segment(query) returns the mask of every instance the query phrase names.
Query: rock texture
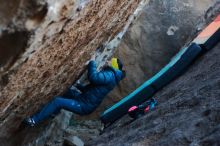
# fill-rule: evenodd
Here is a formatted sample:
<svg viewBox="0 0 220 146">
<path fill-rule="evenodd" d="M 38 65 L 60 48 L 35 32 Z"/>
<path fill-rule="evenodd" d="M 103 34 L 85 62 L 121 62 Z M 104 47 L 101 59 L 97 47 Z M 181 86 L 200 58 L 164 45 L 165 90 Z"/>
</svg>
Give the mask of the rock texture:
<svg viewBox="0 0 220 146">
<path fill-rule="evenodd" d="M 118 123 L 112 127 L 102 136 L 97 138 L 91 145 L 178 145 L 219 145 L 218 139 L 219 135 L 218 120 L 214 121 L 207 120 L 201 113 L 208 109 L 213 112 L 212 119 L 218 119 L 217 111 L 219 107 L 219 94 L 217 85 L 219 81 L 214 83 L 215 80 L 219 80 L 219 67 L 218 67 L 219 46 L 212 50 L 216 53 L 211 53 L 198 61 L 191 71 L 167 87 L 160 93 L 155 96 L 159 101 L 158 109 L 129 125 L 128 123 L 131 119 L 125 117 Z M 185 43 L 193 38 L 214 16 L 219 13 L 219 1 L 213 1 L 166 1 L 153 0 L 149 3 L 140 17 L 128 31 L 122 44 L 117 51 L 116 55 L 123 58 L 126 67 L 128 67 L 128 78 L 122 83 L 120 88 L 115 90 L 106 100 L 105 107 L 109 106 L 109 103 L 115 103 L 118 99 L 114 97 L 121 97 L 130 92 L 156 72 L 165 64 L 166 64 L 175 52 L 179 50 Z M 205 83 L 212 84 L 210 88 L 206 88 L 203 92 L 205 100 L 200 100 L 201 95 L 197 92 L 201 86 L 206 86 Z M 170 29 L 175 24 L 179 29 L 174 32 L 174 35 L 170 35 Z M 193 126 L 200 122 L 208 126 Z M 189 81 L 196 76 L 195 74 L 202 75 L 195 80 Z M 207 68 L 202 69 L 208 60 L 210 64 L 205 67 Z M 177 4 L 180 11 L 174 11 Z M 157 12 L 159 5 L 161 13 Z M 176 107 L 181 103 L 181 109 Z M 119 91 L 128 92 L 124 94 Z M 214 75 L 209 74 L 214 71 Z M 211 72 L 208 69 L 213 68 Z M 209 107 L 203 107 L 207 104 Z M 177 19 L 181 17 L 185 19 Z M 166 21 L 171 19 L 174 21 Z M 154 38 L 153 34 L 157 34 Z M 186 125 L 191 125 L 190 128 Z M 162 44 L 158 43 L 162 41 Z M 189 129 L 193 129 L 191 132 Z M 159 26 L 157 31 L 157 26 Z"/>
<path fill-rule="evenodd" d="M 116 51 L 115 55 L 123 59 L 127 72 L 127 78 L 122 82 L 121 87 L 115 90 L 109 97 L 114 97 L 113 101 L 117 100 L 131 92 L 156 73 L 169 62 L 172 57 L 188 42 L 194 38 L 198 31 L 202 29 L 205 24 L 209 22 L 211 18 L 215 15 L 219 7 L 220 1 L 216 0 L 180 0 L 182 1 L 176 0 L 169 1 L 167 0 L 151 0 L 148 4 L 144 9 L 142 13 L 127 32 L 122 42 Z"/>
<path fill-rule="evenodd" d="M 204 25 L 208 23 L 213 16 L 218 12 L 220 3 L 218 0 L 180 0 L 182 1 L 176 0 L 169 1 L 159 0 L 150 0 L 146 7 L 143 10 L 141 14 L 129 29 L 126 33 L 120 45 L 117 49 L 114 55 L 120 58 L 123 62 L 127 72 L 127 77 L 120 83 L 119 87 L 114 89 L 104 101 L 102 105 L 96 112 L 90 116 L 84 117 L 87 118 L 92 119 L 95 117 L 99 117 L 100 113 L 118 101 L 125 96 L 126 96 L 148 79 L 160 70 L 164 65 L 168 63 L 171 58 L 189 41 L 193 39 L 198 32 L 202 29 Z"/>
<path fill-rule="evenodd" d="M 45 23 L 42 23 L 36 31 L 36 32 L 29 48 L 26 48 L 26 52 L 22 55 L 10 69 L 6 70 L 1 74 L 1 78 L 4 78 L 4 84 L 1 84 L 0 101 L 0 124 L 1 130 L 0 134 L 1 140 L 7 141 L 7 138 L 10 138 L 18 127 L 24 117 L 33 113 L 43 104 L 50 100 L 53 96 L 61 94 L 82 72 L 85 66 L 85 62 L 89 59 L 94 51 L 103 43 L 113 38 L 125 25 L 130 15 L 136 8 L 140 1 L 138 0 L 123 1 L 117 0 L 118 1 L 108 0 L 109 1 L 90 0 L 84 9 L 80 4 L 80 9 L 69 9 L 69 7 L 74 6 L 74 2 L 69 1 L 65 3 L 48 1 L 49 6 L 48 13 L 45 19 Z M 72 16 L 70 11 L 74 11 L 80 11 Z M 27 22 L 27 26 L 31 26 L 30 23 Z M 35 27 L 28 27 L 29 29 L 33 29 Z M 53 11 L 55 15 L 51 15 Z"/>
<path fill-rule="evenodd" d="M 26 1 L 28 0 L 11 0 L 7 1 L 1 0 L 0 13 L 1 20 L 0 23 L 0 75 L 9 68 L 15 62 L 19 55 L 23 53 L 24 52 L 28 42 L 29 36 L 31 32 L 27 30 L 27 26 L 26 24 L 31 21 L 35 21 L 35 26 L 39 25 L 43 20 L 47 12 L 47 6 L 45 1 L 43 0 L 36 1 L 32 0 Z"/>
</svg>

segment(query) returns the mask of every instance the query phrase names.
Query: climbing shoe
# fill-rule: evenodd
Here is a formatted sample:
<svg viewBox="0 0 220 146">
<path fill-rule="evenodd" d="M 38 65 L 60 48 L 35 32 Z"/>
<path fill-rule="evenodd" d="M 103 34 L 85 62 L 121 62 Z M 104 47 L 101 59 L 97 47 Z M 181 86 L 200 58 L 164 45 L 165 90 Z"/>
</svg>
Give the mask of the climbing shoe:
<svg viewBox="0 0 220 146">
<path fill-rule="evenodd" d="M 128 113 L 128 115 L 132 118 L 136 119 L 140 117 L 146 113 L 150 110 L 151 110 L 156 107 L 157 101 L 153 98 L 152 98 L 148 100 L 142 104 L 138 106 L 131 106 L 133 107 L 129 108 Z"/>
<path fill-rule="evenodd" d="M 25 118 L 23 122 L 24 124 L 25 125 L 30 127 L 34 127 L 36 124 L 33 118 L 27 117 L 29 118 Z"/>
</svg>

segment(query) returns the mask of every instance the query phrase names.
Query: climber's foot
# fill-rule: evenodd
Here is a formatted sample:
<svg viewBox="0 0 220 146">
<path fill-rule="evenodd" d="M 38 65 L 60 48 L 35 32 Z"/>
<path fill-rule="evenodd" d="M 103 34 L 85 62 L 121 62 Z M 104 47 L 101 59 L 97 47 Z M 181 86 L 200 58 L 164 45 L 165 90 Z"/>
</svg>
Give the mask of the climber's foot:
<svg viewBox="0 0 220 146">
<path fill-rule="evenodd" d="M 27 117 L 29 118 L 25 118 L 23 122 L 23 124 L 29 127 L 34 127 L 36 124 L 33 118 Z"/>
</svg>

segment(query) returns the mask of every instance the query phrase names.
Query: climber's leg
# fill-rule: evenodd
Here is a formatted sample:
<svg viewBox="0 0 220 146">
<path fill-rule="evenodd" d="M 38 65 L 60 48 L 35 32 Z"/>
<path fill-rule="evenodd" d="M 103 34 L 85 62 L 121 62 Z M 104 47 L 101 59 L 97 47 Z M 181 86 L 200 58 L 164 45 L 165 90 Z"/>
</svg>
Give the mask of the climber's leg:
<svg viewBox="0 0 220 146">
<path fill-rule="evenodd" d="M 81 107 L 82 103 L 79 101 L 72 99 L 67 99 L 60 97 L 55 97 L 55 98 L 40 110 L 39 112 L 32 116 L 32 118 L 36 124 L 46 119 L 51 115 L 55 113 L 57 113 L 62 109 L 64 109 L 75 113 L 81 115 L 85 114 L 84 113 Z"/>
<path fill-rule="evenodd" d="M 68 88 L 68 89 L 64 94 L 63 96 L 66 98 L 79 98 L 81 94 L 80 92 L 75 89 L 72 89 Z"/>
</svg>

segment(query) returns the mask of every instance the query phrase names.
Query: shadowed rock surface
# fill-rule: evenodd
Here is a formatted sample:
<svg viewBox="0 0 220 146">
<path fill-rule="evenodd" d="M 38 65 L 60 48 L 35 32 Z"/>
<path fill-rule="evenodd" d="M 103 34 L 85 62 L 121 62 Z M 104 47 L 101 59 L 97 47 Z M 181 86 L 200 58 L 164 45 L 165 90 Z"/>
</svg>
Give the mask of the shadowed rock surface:
<svg viewBox="0 0 220 146">
<path fill-rule="evenodd" d="M 159 104 L 154 111 L 152 111 L 130 124 L 125 124 L 130 120 L 126 116 L 107 130 L 103 135 L 92 141 L 89 145 L 99 146 L 110 145 L 120 146 L 122 145 L 126 146 L 147 145 L 155 146 L 161 145 L 165 146 L 172 145 L 208 146 L 215 146 L 220 145 L 220 139 L 219 141 L 220 131 L 220 78 L 220 43 L 214 49 L 202 56 L 191 66 L 187 72 L 155 95 L 156 98 Z"/>
<path fill-rule="evenodd" d="M 203 0 L 201 3 L 201 0 L 174 0 L 170 1 L 158 0 L 150 0 L 146 7 L 144 8 L 142 13 L 129 29 L 125 35 L 121 43 L 116 51 L 115 56 L 119 57 L 123 61 L 127 76 L 120 84 L 118 88 L 116 88 L 107 96 L 97 112 L 84 118 L 92 119 L 95 117 L 99 117 L 100 113 L 106 109 L 111 106 L 122 98 L 126 96 L 148 79 L 160 70 L 163 66 L 167 64 L 174 55 L 188 42 L 193 39 L 198 32 L 208 23 L 210 22 L 213 17 L 215 17 L 219 10 L 220 6 L 220 1 L 216 0 Z M 172 28 L 178 28 L 171 34 Z"/>
<path fill-rule="evenodd" d="M 122 82 L 121 86 L 113 91 L 109 96 L 109 98 L 113 98 L 113 101 L 117 101 L 117 100 L 131 92 L 156 73 L 169 62 L 172 57 L 188 42 L 193 39 L 198 32 L 214 17 L 218 14 L 220 6 L 220 1 L 216 0 L 170 0 L 150 0 L 148 4 L 144 9 L 142 13 L 127 32 L 122 42 L 116 51 L 115 55 L 120 57 L 123 61 L 127 72 L 127 78 Z"/>
</svg>

